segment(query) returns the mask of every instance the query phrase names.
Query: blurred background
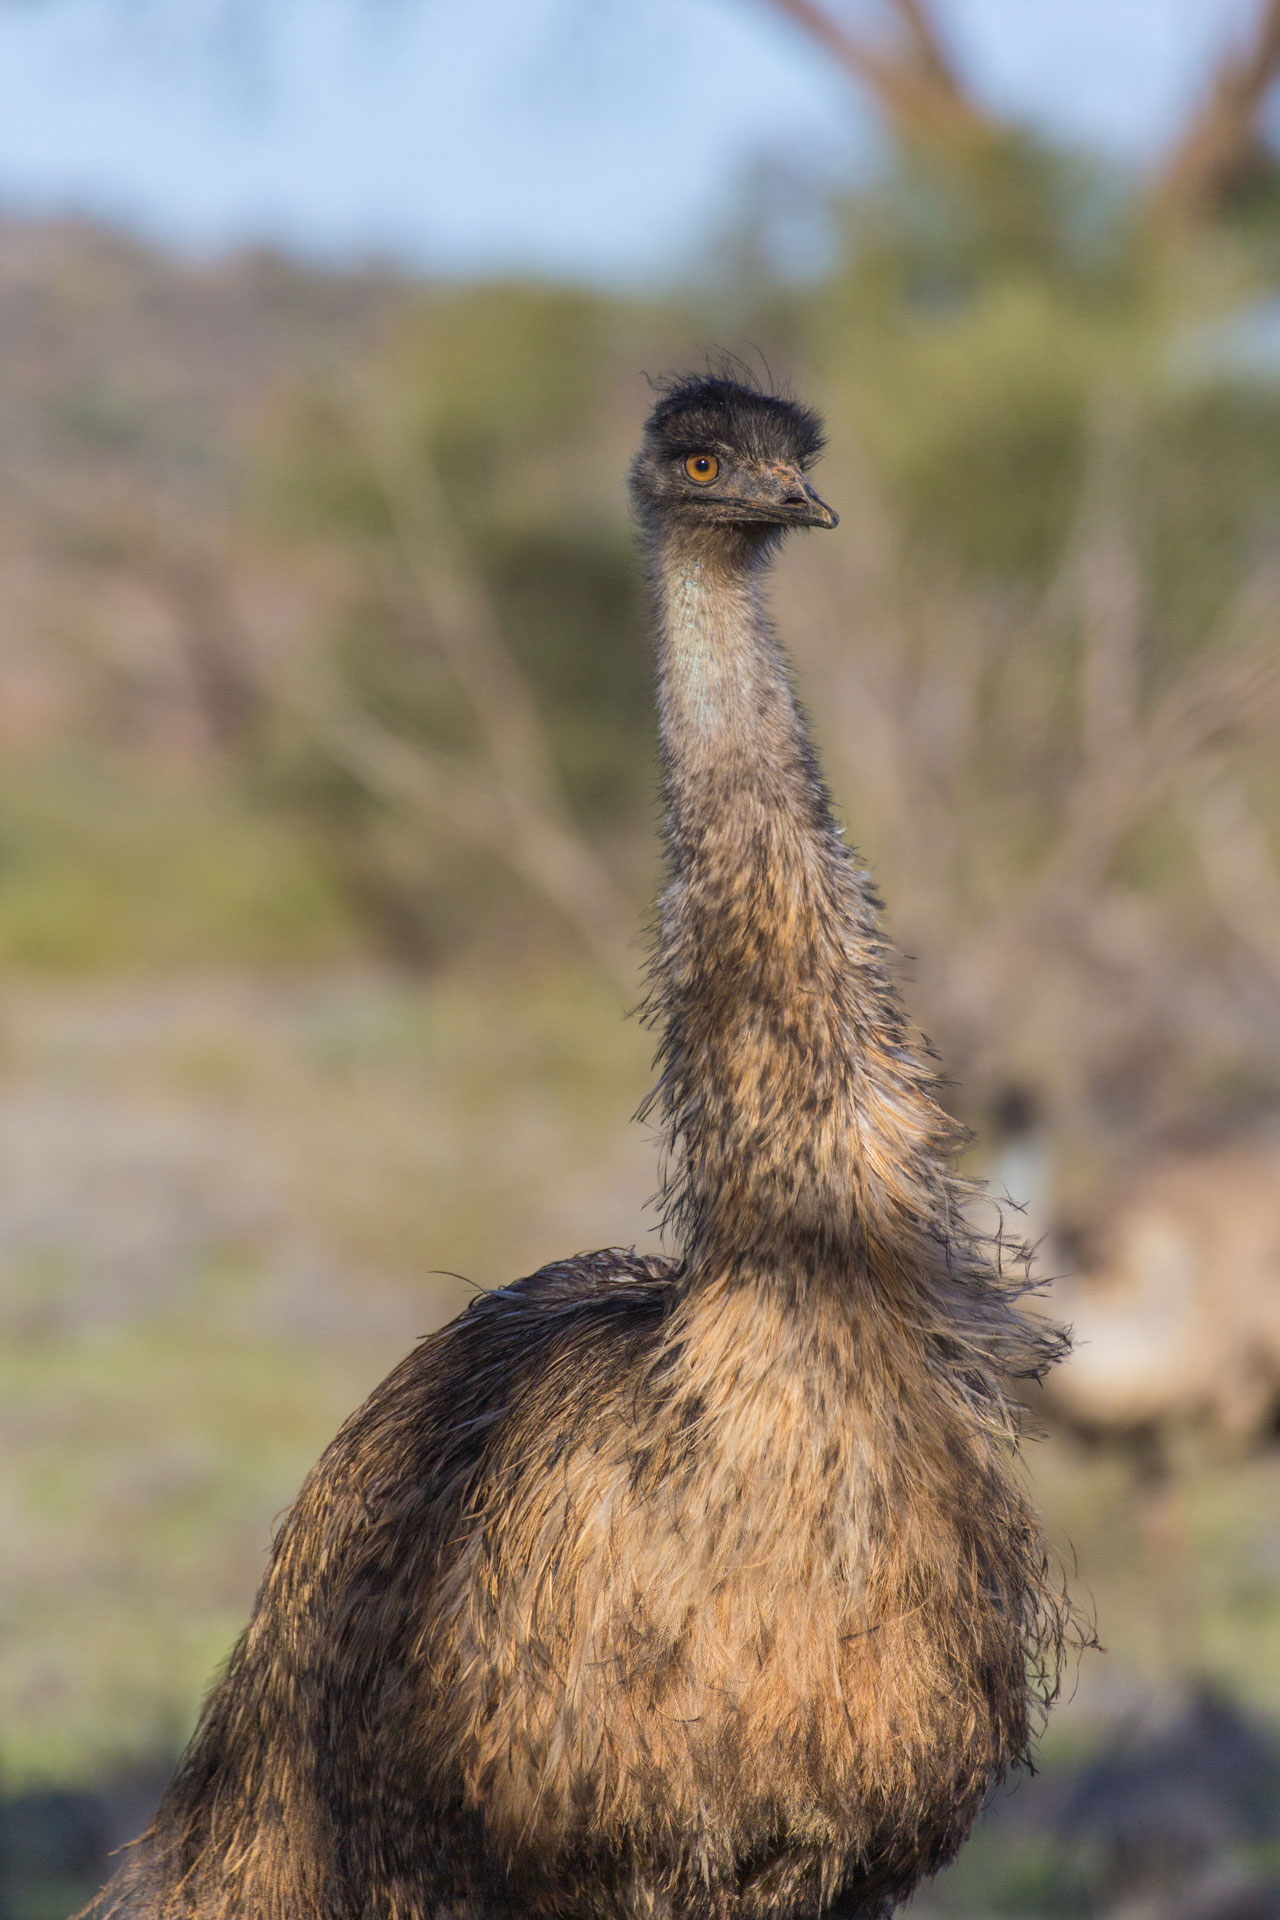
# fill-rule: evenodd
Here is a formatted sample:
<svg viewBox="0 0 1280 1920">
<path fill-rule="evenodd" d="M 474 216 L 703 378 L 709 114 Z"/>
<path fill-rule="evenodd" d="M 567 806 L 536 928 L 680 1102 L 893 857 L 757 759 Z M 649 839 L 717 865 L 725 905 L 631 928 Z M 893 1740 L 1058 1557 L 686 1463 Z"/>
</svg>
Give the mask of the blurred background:
<svg viewBox="0 0 1280 1920">
<path fill-rule="evenodd" d="M 998 1803 L 957 1865 L 916 1900 L 920 1918 L 1280 1916 L 1280 133 L 1280 3 L 1263 0 L 491 0 L 0 0 L 0 1917 L 57 1920 L 92 1891 L 148 1811 L 251 1601 L 274 1520 L 339 1422 L 412 1342 L 484 1288 L 584 1246 L 655 1243 L 653 1140 L 628 1118 L 648 1085 L 651 1041 L 637 1026 L 643 915 L 657 878 L 650 668 L 623 478 L 655 375 L 727 349 L 823 408 L 832 439 L 821 482 L 843 525 L 785 556 L 775 598 L 840 807 L 882 884 L 913 1010 L 939 1047 L 1010 1232 L 1038 1240 L 1049 1309 L 1077 1326 L 1079 1353 L 1032 1407 L 1047 1434 L 1028 1471 L 1104 1646 L 1070 1671 L 1034 1777 Z"/>
</svg>

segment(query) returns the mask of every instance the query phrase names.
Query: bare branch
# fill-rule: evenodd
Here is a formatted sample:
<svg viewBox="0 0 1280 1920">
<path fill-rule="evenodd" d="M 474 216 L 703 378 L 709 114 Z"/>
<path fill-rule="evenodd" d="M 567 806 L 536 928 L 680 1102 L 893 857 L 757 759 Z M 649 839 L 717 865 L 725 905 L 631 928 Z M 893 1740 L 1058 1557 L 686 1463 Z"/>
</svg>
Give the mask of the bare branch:
<svg viewBox="0 0 1280 1920">
<path fill-rule="evenodd" d="M 947 56 L 925 0 L 893 0 L 904 29 L 898 49 L 884 49 L 835 18 L 816 0 L 772 0 L 773 5 L 827 52 L 846 73 L 874 96 L 899 135 L 910 142 L 957 152 L 983 151 L 1010 131 L 971 97 Z"/>
<path fill-rule="evenodd" d="M 276 686 L 278 703 L 293 714 L 323 751 L 383 804 L 438 828 L 442 823 L 458 838 L 496 854 L 533 890 L 557 910 L 627 998 L 634 994 L 636 968 L 616 918 L 603 909 L 598 891 L 603 871 L 577 835 L 554 820 L 532 814 L 513 822 L 508 798 L 489 771 L 458 755 L 431 753 L 411 744 L 349 700 L 336 682 L 323 682 L 313 669 L 306 688 Z M 603 874 L 604 885 L 612 890 L 613 882 Z"/>
<path fill-rule="evenodd" d="M 1142 579 L 1131 531 L 1132 467 L 1137 421 L 1131 395 L 1106 389 L 1094 404 L 1087 437 L 1086 474 L 1077 536 L 1072 542 L 1081 638 L 1081 722 L 1086 754 L 1093 760 L 1106 760 L 1122 748 L 1134 729 L 1138 716 L 1139 646 L 1145 613 Z"/>
<path fill-rule="evenodd" d="M 1260 959 L 1267 970 L 1280 982 L 1280 877 L 1265 829 L 1239 781 L 1228 779 L 1183 793 L 1181 810 L 1191 832 L 1208 888 L 1223 920 L 1240 941 Z"/>
<path fill-rule="evenodd" d="M 931 72 L 941 84 L 956 92 L 962 91 L 958 76 L 929 7 L 921 0 L 891 0 L 914 49 L 917 61 L 923 71 Z"/>
<path fill-rule="evenodd" d="M 238 750 L 249 740 L 262 717 L 263 700 L 249 645 L 227 587 L 224 569 L 215 553 L 175 544 L 167 547 L 157 541 L 154 553 L 138 556 L 139 571 L 151 581 L 173 611 L 201 707 L 212 739 L 225 750 Z"/>
<path fill-rule="evenodd" d="M 1155 176 L 1150 196 L 1152 210 L 1160 217 L 1182 223 L 1201 219 L 1215 212 L 1232 185 L 1245 173 L 1262 148 L 1261 115 L 1267 99 L 1280 74 L 1280 0 L 1262 0 L 1251 37 L 1242 49 L 1227 54 L 1185 129 Z"/>
<path fill-rule="evenodd" d="M 364 440 L 371 452 L 396 539 L 399 562 L 481 730 L 489 779 L 505 819 L 504 836 L 516 865 L 572 922 L 617 979 L 634 982 L 634 968 L 625 958 L 632 907 L 571 819 L 556 772 L 551 747 L 529 684 L 507 645 L 483 579 L 471 563 L 440 480 L 427 456 L 417 450 L 412 461 L 374 409 L 363 408 Z"/>
<path fill-rule="evenodd" d="M 365 407 L 356 428 L 362 445 L 371 456 L 393 530 L 400 567 L 478 721 L 491 762 L 507 784 L 542 807 L 559 805 L 551 750 L 529 684 L 507 646 L 485 584 L 469 560 L 447 498 L 430 460 L 416 448 L 412 459 L 373 407 Z"/>
<path fill-rule="evenodd" d="M 1265 564 L 1247 582 L 1204 650 L 1159 702 L 1142 727 L 1135 728 L 1124 748 L 1081 780 L 1057 849 L 1018 915 L 1055 922 L 1099 883 L 1127 837 L 1193 768 L 1201 755 L 1280 727 L 1280 660 L 1273 641 L 1280 610 L 1280 580 L 1273 565 Z"/>
</svg>

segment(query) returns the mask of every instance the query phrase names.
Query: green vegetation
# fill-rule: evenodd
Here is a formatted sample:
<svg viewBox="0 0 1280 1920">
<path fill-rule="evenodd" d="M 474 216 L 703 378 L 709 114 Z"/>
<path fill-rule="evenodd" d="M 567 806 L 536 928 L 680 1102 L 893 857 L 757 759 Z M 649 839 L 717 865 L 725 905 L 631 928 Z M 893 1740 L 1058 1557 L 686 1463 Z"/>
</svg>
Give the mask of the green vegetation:
<svg viewBox="0 0 1280 1920">
<path fill-rule="evenodd" d="M 0 802 L 0 965 L 41 972 L 92 972 L 134 967 L 210 966 L 226 962 L 312 964 L 354 954 L 363 944 L 350 907 L 326 870 L 288 823 L 250 802 L 228 781 L 143 778 L 117 757 L 65 748 L 10 772 Z"/>
</svg>

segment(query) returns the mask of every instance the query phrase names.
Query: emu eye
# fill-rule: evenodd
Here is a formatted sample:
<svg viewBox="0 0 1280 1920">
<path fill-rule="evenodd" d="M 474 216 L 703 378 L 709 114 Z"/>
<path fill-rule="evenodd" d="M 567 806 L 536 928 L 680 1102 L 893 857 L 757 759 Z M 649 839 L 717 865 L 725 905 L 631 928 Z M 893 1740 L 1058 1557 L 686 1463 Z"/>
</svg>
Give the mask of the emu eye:
<svg viewBox="0 0 1280 1920">
<path fill-rule="evenodd" d="M 684 470 L 689 477 L 700 484 L 708 484 L 717 477 L 719 470 L 719 461 L 714 455 L 703 453 L 690 455 L 684 462 Z"/>
</svg>

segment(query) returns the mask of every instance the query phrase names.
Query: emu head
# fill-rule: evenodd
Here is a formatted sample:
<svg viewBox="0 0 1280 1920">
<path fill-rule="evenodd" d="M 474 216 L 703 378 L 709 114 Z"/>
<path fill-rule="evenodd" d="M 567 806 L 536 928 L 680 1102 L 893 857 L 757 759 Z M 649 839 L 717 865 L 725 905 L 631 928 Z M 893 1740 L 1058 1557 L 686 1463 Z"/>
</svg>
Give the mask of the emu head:
<svg viewBox="0 0 1280 1920">
<path fill-rule="evenodd" d="M 763 537 L 790 526 L 833 528 L 838 516 L 820 499 L 807 479 L 807 468 L 822 450 L 823 432 L 817 414 L 794 402 L 723 378 L 689 376 L 671 384 L 652 411 L 630 478 L 638 513 L 648 526 L 682 523 L 690 527 L 758 529 Z"/>
</svg>

